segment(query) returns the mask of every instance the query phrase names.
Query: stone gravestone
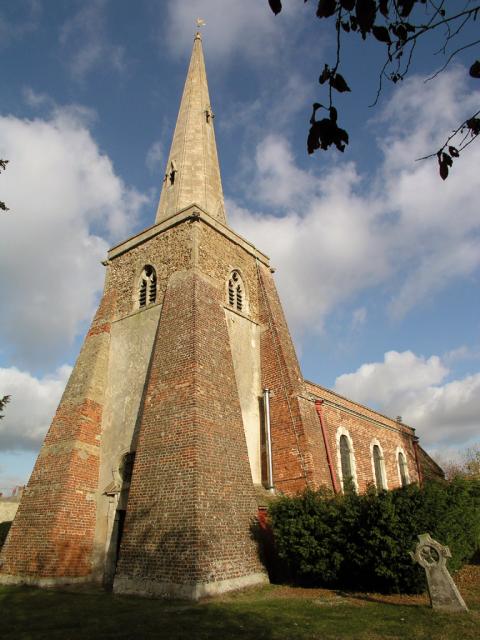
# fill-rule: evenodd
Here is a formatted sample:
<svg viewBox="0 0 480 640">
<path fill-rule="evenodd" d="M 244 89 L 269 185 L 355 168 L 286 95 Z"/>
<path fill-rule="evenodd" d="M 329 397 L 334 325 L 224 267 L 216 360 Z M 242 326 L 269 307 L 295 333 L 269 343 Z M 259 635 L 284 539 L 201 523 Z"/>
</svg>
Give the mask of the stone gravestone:
<svg viewBox="0 0 480 640">
<path fill-rule="evenodd" d="M 411 557 L 416 561 L 425 569 L 429 594 L 432 608 L 450 612 L 467 611 L 468 609 L 453 580 L 446 566 L 446 559 L 452 556 L 449 547 L 441 545 L 428 534 L 423 534 L 418 536 L 419 542 L 416 547 L 415 552 L 410 552 Z"/>
</svg>

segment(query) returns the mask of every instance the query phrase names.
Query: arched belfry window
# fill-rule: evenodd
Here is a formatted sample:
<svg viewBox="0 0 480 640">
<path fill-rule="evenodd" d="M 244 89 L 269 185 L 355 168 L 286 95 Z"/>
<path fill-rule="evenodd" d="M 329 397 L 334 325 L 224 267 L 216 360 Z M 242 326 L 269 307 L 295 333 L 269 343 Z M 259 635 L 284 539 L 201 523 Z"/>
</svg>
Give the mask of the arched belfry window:
<svg viewBox="0 0 480 640">
<path fill-rule="evenodd" d="M 245 290 L 242 279 L 238 271 L 234 270 L 231 274 L 228 283 L 228 294 L 227 292 L 228 299 L 227 301 L 229 306 L 237 311 L 246 312 L 246 301 Z"/>
<path fill-rule="evenodd" d="M 340 427 L 337 432 L 337 456 L 339 476 L 344 491 L 350 485 L 357 489 L 356 470 L 355 460 L 352 441 L 348 432 L 342 427 Z"/>
<path fill-rule="evenodd" d="M 378 442 L 374 442 L 371 450 L 372 458 L 372 462 L 374 474 L 375 484 L 378 490 L 386 490 L 387 486 L 385 466 L 383 452 Z"/>
<path fill-rule="evenodd" d="M 155 269 L 150 265 L 146 265 L 143 270 L 140 279 L 138 302 L 140 309 L 156 302 L 157 288 L 157 281 Z"/>
<path fill-rule="evenodd" d="M 403 488 L 409 484 L 408 467 L 406 458 L 405 453 L 400 449 L 397 454 L 397 458 L 399 474 L 401 485 Z"/>
</svg>

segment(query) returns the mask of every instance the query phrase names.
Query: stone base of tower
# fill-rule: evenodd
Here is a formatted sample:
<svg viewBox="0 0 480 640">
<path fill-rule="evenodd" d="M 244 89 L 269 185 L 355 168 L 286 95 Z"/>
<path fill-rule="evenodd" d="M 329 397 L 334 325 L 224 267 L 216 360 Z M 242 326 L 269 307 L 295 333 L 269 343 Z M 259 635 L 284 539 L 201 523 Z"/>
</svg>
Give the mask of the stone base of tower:
<svg viewBox="0 0 480 640">
<path fill-rule="evenodd" d="M 88 585 L 101 586 L 101 581 L 95 580 L 90 576 L 84 577 L 72 577 L 68 576 L 56 577 L 48 577 L 44 578 L 36 576 L 24 575 L 18 575 L 0 574 L 0 585 L 13 586 L 27 586 L 38 587 L 48 589 L 53 589 L 58 587 Z"/>
<path fill-rule="evenodd" d="M 193 600 L 219 595 L 231 591 L 269 583 L 268 577 L 264 573 L 260 572 L 235 578 L 220 580 L 214 582 L 186 584 L 164 583 L 138 578 L 118 577 L 114 583 L 114 592 L 120 594 L 130 594 L 150 597 L 169 598 L 175 598 Z"/>
</svg>

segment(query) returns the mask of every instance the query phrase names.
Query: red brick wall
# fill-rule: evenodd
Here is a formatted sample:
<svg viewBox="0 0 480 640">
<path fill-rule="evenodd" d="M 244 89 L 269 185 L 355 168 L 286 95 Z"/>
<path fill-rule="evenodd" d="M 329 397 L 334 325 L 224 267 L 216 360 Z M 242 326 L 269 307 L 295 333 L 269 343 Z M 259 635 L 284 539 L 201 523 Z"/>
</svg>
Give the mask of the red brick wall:
<svg viewBox="0 0 480 640">
<path fill-rule="evenodd" d="M 336 471 L 339 476 L 338 447 L 338 431 L 340 427 L 347 431 L 352 441 L 356 468 L 356 477 L 359 491 L 364 491 L 368 485 L 374 482 L 371 448 L 373 440 L 378 443 L 383 451 L 387 485 L 390 490 L 400 485 L 397 457 L 397 451 L 400 446 L 406 457 L 410 482 L 418 482 L 418 472 L 416 464 L 414 448 L 414 430 L 407 426 L 397 422 L 370 409 L 336 394 L 312 383 L 307 383 L 307 389 L 313 396 L 323 400 L 322 409 L 325 424 L 328 433 L 330 446 Z"/>
</svg>

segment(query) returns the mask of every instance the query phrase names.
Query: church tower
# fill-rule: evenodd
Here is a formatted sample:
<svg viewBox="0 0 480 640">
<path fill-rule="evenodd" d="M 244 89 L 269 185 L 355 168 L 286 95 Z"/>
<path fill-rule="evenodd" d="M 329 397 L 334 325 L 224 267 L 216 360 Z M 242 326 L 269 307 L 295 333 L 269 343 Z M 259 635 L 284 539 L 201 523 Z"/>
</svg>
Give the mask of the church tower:
<svg viewBox="0 0 480 640">
<path fill-rule="evenodd" d="M 201 39 L 197 32 L 165 173 L 155 224 L 109 250 L 104 293 L 36 463 L 0 559 L 0 582 L 50 585 L 91 581 L 108 584 L 117 592 L 194 598 L 267 581 L 251 531 L 266 486 L 288 493 L 332 482 L 315 406 L 304 382 L 273 280 L 268 257 L 229 227 L 227 223 Z M 272 441 L 264 435 L 267 421 Z"/>
</svg>

